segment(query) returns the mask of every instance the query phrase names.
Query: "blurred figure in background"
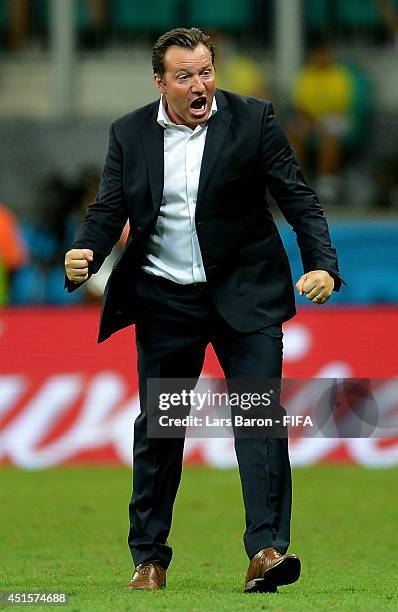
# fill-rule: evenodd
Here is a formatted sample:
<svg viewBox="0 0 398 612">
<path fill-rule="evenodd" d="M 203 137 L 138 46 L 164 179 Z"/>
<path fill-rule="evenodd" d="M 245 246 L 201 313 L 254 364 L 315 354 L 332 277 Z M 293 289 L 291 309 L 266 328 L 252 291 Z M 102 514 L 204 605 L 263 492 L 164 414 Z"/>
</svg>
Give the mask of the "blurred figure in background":
<svg viewBox="0 0 398 612">
<path fill-rule="evenodd" d="M 128 237 L 130 225 L 128 221 L 124 228 L 120 239 L 114 247 L 97 274 L 90 277 L 86 283 L 85 290 L 86 301 L 91 304 L 101 305 L 106 284 L 111 273 L 112 269 L 123 249 Z"/>
<path fill-rule="evenodd" d="M 263 65 L 247 53 L 243 52 L 234 42 L 232 38 L 227 36 L 225 33 L 218 32 L 212 35 L 217 51 L 217 80 L 219 88 L 237 92 L 242 95 L 251 96 L 259 98 L 270 98 L 267 86 Z"/>
<path fill-rule="evenodd" d="M 354 93 L 354 85 L 352 75 L 348 69 L 334 60 L 325 40 L 318 39 L 310 48 L 307 62 L 298 74 L 293 93 L 293 112 L 288 127 L 290 140 L 304 169 L 308 171 L 309 154 L 315 153 L 315 171 L 317 178 L 316 188 L 322 201 L 329 203 L 337 202 L 339 195 L 343 141 L 353 128 L 351 112 Z"/>
<path fill-rule="evenodd" d="M 391 36 L 392 41 L 394 48 L 398 50 L 398 11 L 396 6 L 393 0 L 377 0 L 379 11 L 385 27 L 387 31 Z"/>
<path fill-rule="evenodd" d="M 87 212 L 88 206 L 95 201 L 101 175 L 101 171 L 98 167 L 88 166 L 81 170 L 77 185 L 79 190 L 79 196 L 80 204 L 77 209 L 78 215 L 73 215 L 70 219 L 67 235 L 70 244 L 79 226 L 83 220 Z M 129 231 L 129 222 L 127 222 L 121 235 L 120 239 L 114 247 L 97 274 L 90 277 L 85 285 L 85 301 L 94 304 L 101 304 L 102 299 L 107 280 L 118 257 L 122 251 L 127 239 Z"/>
<path fill-rule="evenodd" d="M 9 300 L 9 287 L 11 278 L 15 271 L 21 267 L 27 261 L 27 253 L 22 240 L 19 230 L 16 217 L 5 205 L 0 203 L 0 306 L 6 305 Z"/>
<path fill-rule="evenodd" d="M 38 18 L 38 14 L 44 9 L 44 21 L 49 22 L 49 12 L 51 8 L 50 4 L 44 4 L 42 5 L 34 0 L 8 0 L 7 5 L 9 25 L 8 41 L 8 45 L 11 50 L 18 50 L 26 48 L 31 31 L 35 29 L 36 22 Z M 83 45 L 89 47 L 96 46 L 102 42 L 107 29 L 108 21 L 108 0 L 79 0 L 75 5 L 75 17 L 77 22 L 84 21 L 82 36 L 81 35 Z"/>
<path fill-rule="evenodd" d="M 87 165 L 80 168 L 76 177 L 71 178 L 55 172 L 44 177 L 39 187 L 33 215 L 22 222 L 21 231 L 29 252 L 29 261 L 19 268 L 14 276 L 11 288 L 11 303 L 22 305 L 43 303 L 52 304 L 62 304 L 66 302 L 65 293 L 62 288 L 62 281 L 64 276 L 63 257 L 65 246 L 69 244 L 86 212 L 87 207 L 95 198 L 101 171 L 95 166 Z M 87 284 L 87 292 L 76 299 L 75 302 L 99 300 L 102 295 L 101 289 L 96 289 L 93 299 L 91 287 Z"/>
<path fill-rule="evenodd" d="M 21 231 L 29 252 L 29 261 L 15 273 L 12 285 L 11 298 L 13 303 L 18 304 L 58 303 L 58 292 L 51 289 L 54 284 L 52 280 L 54 270 L 61 259 L 61 254 L 65 238 L 65 230 L 73 199 L 68 182 L 63 176 L 56 173 L 51 173 L 43 178 L 39 186 L 36 201 L 29 214 L 21 223 Z"/>
<path fill-rule="evenodd" d="M 31 0 L 8 0 L 9 26 L 9 33 L 8 40 L 9 48 L 13 50 L 21 49 L 26 46 L 30 21 L 30 16 L 32 5 Z"/>
<path fill-rule="evenodd" d="M 84 0 L 82 7 L 85 10 L 87 21 L 86 25 L 81 33 L 80 44 L 86 49 L 94 49 L 102 48 L 105 43 L 108 30 L 109 8 L 109 0 Z"/>
</svg>

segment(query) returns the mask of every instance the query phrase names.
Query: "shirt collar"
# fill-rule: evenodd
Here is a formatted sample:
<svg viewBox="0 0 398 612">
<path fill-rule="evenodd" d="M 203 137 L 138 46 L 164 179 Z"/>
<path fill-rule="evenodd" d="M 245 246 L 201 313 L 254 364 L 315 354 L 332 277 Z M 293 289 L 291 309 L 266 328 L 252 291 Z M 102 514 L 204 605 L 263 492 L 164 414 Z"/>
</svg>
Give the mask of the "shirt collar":
<svg viewBox="0 0 398 612">
<path fill-rule="evenodd" d="M 165 128 L 176 125 L 169 118 L 166 112 L 164 105 L 163 98 L 163 94 L 161 94 L 157 118 L 157 122 L 163 127 Z M 217 104 L 215 96 L 213 98 L 211 109 L 208 120 L 217 112 Z"/>
</svg>

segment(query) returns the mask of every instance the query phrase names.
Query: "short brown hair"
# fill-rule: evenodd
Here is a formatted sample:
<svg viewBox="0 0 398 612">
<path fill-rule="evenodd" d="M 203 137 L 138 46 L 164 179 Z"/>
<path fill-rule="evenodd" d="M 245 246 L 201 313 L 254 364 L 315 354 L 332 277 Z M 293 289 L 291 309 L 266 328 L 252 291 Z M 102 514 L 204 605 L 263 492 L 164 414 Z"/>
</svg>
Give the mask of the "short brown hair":
<svg viewBox="0 0 398 612">
<path fill-rule="evenodd" d="M 210 51 L 213 63 L 214 65 L 215 47 L 210 37 L 198 28 L 176 28 L 165 33 L 158 38 L 153 47 L 152 56 L 152 65 L 154 73 L 159 75 L 163 79 L 165 71 L 164 62 L 164 57 L 168 48 L 174 45 L 193 50 L 201 43 Z"/>
</svg>

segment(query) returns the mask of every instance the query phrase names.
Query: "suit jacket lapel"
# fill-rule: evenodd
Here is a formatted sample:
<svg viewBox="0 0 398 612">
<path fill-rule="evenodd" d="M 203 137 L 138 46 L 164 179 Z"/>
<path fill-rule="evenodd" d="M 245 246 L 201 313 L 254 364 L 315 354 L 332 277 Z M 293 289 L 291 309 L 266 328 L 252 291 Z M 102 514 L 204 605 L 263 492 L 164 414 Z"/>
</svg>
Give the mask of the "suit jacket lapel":
<svg viewBox="0 0 398 612">
<path fill-rule="evenodd" d="M 141 137 L 147 164 L 149 182 L 152 196 L 152 200 L 155 211 L 159 209 L 162 200 L 164 180 L 164 128 L 157 123 L 157 115 L 159 102 L 155 102 L 148 114 L 147 120 L 141 128 Z"/>
<path fill-rule="evenodd" d="M 202 161 L 199 182 L 197 198 L 197 207 L 198 209 L 203 199 L 206 187 L 209 179 L 213 171 L 215 163 L 220 152 L 232 119 L 232 114 L 229 109 L 225 97 L 221 91 L 216 91 L 217 111 L 213 117 L 209 121 Z"/>
</svg>

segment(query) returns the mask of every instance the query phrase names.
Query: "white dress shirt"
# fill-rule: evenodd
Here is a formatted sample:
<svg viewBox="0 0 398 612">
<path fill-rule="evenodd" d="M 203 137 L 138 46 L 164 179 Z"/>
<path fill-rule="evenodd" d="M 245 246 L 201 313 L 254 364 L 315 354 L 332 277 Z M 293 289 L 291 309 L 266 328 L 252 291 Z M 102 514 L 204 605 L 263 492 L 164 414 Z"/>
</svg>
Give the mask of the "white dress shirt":
<svg viewBox="0 0 398 612">
<path fill-rule="evenodd" d="M 164 185 L 162 202 L 156 225 L 147 245 L 143 270 L 180 284 L 189 284 L 206 281 L 206 277 L 195 225 L 195 211 L 201 165 L 207 131 L 207 123 L 196 126 L 195 130 L 183 125 L 177 125 L 171 122 L 166 113 L 162 96 L 159 106 L 157 121 L 164 129 Z M 209 118 L 218 110 L 214 96 Z"/>
</svg>

